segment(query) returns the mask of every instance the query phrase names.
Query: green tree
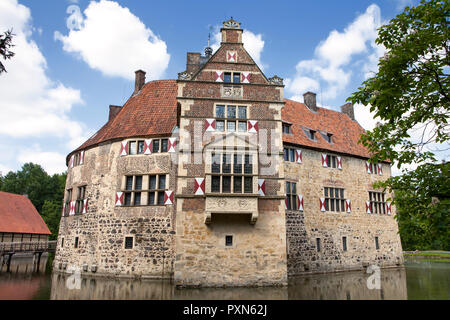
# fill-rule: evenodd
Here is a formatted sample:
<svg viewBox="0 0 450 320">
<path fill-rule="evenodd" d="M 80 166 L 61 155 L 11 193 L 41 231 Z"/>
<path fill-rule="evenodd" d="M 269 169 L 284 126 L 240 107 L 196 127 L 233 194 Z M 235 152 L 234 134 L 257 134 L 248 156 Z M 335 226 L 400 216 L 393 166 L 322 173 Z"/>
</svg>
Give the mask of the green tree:
<svg viewBox="0 0 450 320">
<path fill-rule="evenodd" d="M 59 227 L 59 223 L 61 218 L 61 214 L 62 208 L 61 201 L 52 201 L 46 200 L 40 213 L 45 222 L 52 233 L 49 240 L 56 240 L 58 235 Z"/>
<path fill-rule="evenodd" d="M 12 38 L 14 35 L 11 30 L 7 30 L 3 35 L 0 35 L 0 54 L 3 58 L 5 60 L 10 59 L 16 54 L 9 49 L 14 46 L 12 43 Z M 1 61 L 0 64 L 0 74 L 7 71 Z"/>
<path fill-rule="evenodd" d="M 431 147 L 448 144 L 450 132 L 448 122 L 450 111 L 449 83 L 450 59 L 450 33 L 449 24 L 450 2 L 437 0 L 422 1 L 417 7 L 406 7 L 404 11 L 378 30 L 377 44 L 386 47 L 386 54 L 380 59 L 378 72 L 372 77 L 366 80 L 358 90 L 348 100 L 354 103 L 360 103 L 368 107 L 381 121 L 376 128 L 362 135 L 360 141 L 371 152 L 371 162 L 389 160 L 397 164 L 399 168 L 406 163 L 418 166 L 414 172 L 403 171 L 403 176 L 393 177 L 382 183 L 377 183 L 375 187 L 383 187 L 395 192 L 394 202 L 397 207 L 397 217 L 402 240 L 406 248 L 448 248 L 448 206 L 448 198 L 436 196 L 440 203 L 432 206 L 431 189 L 436 195 L 441 190 L 448 190 L 448 169 L 435 170 L 441 166 L 429 164 L 436 161 L 435 151 Z"/>
</svg>

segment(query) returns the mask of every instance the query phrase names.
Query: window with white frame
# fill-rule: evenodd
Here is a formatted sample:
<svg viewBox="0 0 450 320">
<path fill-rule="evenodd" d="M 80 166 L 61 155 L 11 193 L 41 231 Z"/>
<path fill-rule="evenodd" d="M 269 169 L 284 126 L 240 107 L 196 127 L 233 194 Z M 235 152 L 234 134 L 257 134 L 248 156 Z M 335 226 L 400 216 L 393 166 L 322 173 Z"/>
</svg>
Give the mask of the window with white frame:
<svg viewBox="0 0 450 320">
<path fill-rule="evenodd" d="M 249 154 L 239 153 L 213 152 L 211 155 L 211 193 L 230 193 L 239 194 L 246 193 L 250 194 L 253 193 L 253 156 Z"/>
<path fill-rule="evenodd" d="M 247 132 L 247 106 L 231 105 L 216 105 L 215 109 L 216 125 L 216 130 L 220 132 Z"/>
</svg>

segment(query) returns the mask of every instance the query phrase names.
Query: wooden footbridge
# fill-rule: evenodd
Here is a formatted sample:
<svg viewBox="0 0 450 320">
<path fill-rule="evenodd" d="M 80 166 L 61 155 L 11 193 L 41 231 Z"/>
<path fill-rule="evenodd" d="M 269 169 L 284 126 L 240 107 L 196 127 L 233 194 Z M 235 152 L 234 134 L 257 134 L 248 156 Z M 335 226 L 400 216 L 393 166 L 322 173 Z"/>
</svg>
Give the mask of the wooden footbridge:
<svg viewBox="0 0 450 320">
<path fill-rule="evenodd" d="M 36 266 L 36 272 L 39 272 L 39 268 L 41 257 L 43 253 L 51 253 L 56 251 L 56 247 L 57 241 L 42 241 L 38 242 L 10 242 L 8 243 L 4 242 L 0 243 L 0 255 L 2 263 L 2 267 L 5 263 L 7 266 L 7 272 L 10 272 L 10 267 L 13 254 L 31 254 L 36 257 L 37 261 Z"/>
</svg>

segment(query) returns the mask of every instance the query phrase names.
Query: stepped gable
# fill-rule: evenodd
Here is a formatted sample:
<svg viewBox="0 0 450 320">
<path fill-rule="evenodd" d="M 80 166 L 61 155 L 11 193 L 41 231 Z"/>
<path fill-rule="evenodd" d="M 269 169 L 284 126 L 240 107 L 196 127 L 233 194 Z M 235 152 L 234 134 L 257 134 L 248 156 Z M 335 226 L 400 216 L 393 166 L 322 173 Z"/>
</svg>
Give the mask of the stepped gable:
<svg viewBox="0 0 450 320">
<path fill-rule="evenodd" d="M 34 206 L 28 198 L 22 195 L 0 192 L 0 232 L 5 233 L 14 233 L 35 234 L 50 235 L 51 233 L 41 216 L 39 214 Z"/>
<path fill-rule="evenodd" d="M 303 146 L 320 149 L 367 158 L 371 157 L 365 147 L 358 143 L 361 134 L 365 132 L 363 128 L 355 121 L 351 120 L 346 114 L 325 108 L 317 108 L 317 112 L 313 112 L 304 104 L 289 99 L 285 99 L 286 103 L 282 110 L 282 118 L 284 122 L 291 124 L 292 135 L 288 134 L 283 134 L 283 142 Z M 316 131 L 316 141 L 311 140 L 306 134 L 303 128 L 307 130 L 311 129 Z M 332 143 L 327 142 L 320 132 L 326 135 L 328 133 L 332 134 Z"/>
<path fill-rule="evenodd" d="M 175 80 L 160 80 L 146 83 L 140 92 L 130 97 L 118 114 L 113 119 L 109 121 L 89 139 L 74 152 L 93 146 L 106 141 L 138 136 L 153 136 L 170 135 L 177 122 L 177 84 Z M 70 159 L 72 153 L 66 157 Z"/>
</svg>

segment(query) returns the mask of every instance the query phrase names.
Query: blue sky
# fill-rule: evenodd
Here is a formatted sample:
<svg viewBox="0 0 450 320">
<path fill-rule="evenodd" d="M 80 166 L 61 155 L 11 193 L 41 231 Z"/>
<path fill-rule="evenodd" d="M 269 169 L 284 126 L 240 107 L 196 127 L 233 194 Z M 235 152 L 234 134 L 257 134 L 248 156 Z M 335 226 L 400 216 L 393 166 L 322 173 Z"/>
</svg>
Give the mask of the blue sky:
<svg viewBox="0 0 450 320">
<path fill-rule="evenodd" d="M 338 108 L 376 67 L 377 60 L 384 53 L 383 49 L 375 45 L 376 29 L 402 11 L 404 5 L 418 3 L 414 0 L 344 1 L 242 1 L 229 5 L 222 1 L 151 1 L 129 0 L 112 1 L 66 0 L 1 0 L 0 5 L 0 33 L 13 26 L 16 35 L 14 51 L 17 55 L 4 63 L 9 73 L 0 75 L 0 109 L 2 113 L 0 120 L 0 173 L 19 169 L 23 163 L 31 161 L 40 164 L 50 173 L 65 171 L 65 156 L 83 142 L 106 122 L 109 104 L 123 105 L 134 89 L 134 70 L 141 69 L 147 71 L 147 80 L 160 79 L 176 79 L 177 73 L 185 70 L 186 52 L 202 52 L 207 43 L 208 33 L 212 32 L 212 45 L 216 49 L 220 24 L 231 17 L 242 23 L 244 31 L 244 45 L 268 76 L 278 75 L 286 80 L 285 97 L 302 101 L 302 94 L 308 90 L 318 93 L 318 103 L 328 108 Z M 369 130 L 375 123 L 366 108 L 355 106 L 358 121 Z"/>
</svg>

